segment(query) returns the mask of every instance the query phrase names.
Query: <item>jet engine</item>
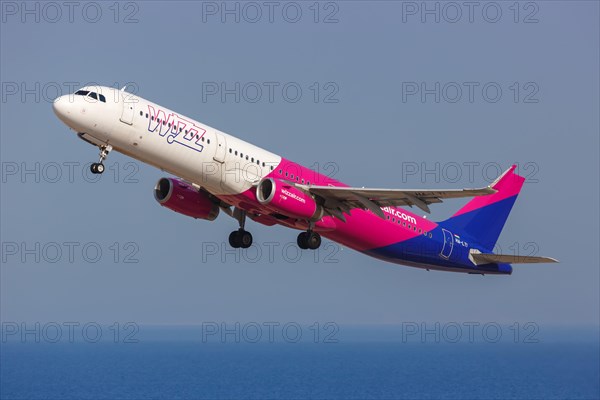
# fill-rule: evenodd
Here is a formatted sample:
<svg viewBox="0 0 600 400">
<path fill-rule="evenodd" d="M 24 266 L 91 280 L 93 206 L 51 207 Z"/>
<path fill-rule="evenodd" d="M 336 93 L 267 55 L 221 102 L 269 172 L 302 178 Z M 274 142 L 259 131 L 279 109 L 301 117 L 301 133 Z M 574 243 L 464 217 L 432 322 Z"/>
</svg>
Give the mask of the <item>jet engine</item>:
<svg viewBox="0 0 600 400">
<path fill-rule="evenodd" d="M 154 189 L 154 196 L 159 204 L 181 214 L 195 218 L 210 220 L 214 220 L 219 215 L 219 206 L 212 201 L 206 192 L 199 191 L 191 185 L 181 180 L 170 178 L 161 178 L 157 183 Z"/>
<path fill-rule="evenodd" d="M 323 207 L 317 203 L 311 195 L 299 189 L 292 184 L 278 179 L 270 178 L 265 178 L 257 186 L 256 196 L 259 202 L 275 212 L 287 217 L 312 221 L 319 221 L 323 216 Z"/>
</svg>

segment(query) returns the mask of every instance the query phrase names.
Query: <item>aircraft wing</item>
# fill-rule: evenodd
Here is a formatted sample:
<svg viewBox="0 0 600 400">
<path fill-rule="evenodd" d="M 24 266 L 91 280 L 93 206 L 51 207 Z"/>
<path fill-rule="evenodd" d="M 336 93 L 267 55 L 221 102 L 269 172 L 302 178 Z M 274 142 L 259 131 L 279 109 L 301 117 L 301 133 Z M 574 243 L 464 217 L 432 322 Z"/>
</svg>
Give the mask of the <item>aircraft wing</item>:
<svg viewBox="0 0 600 400">
<path fill-rule="evenodd" d="M 428 205 L 434 203 L 441 203 L 442 199 L 471 197 L 492 194 L 497 191 L 490 187 L 469 189 L 428 190 L 420 189 L 382 189 L 343 187 L 297 185 L 300 188 L 323 199 L 325 209 L 332 215 L 345 220 L 342 213 L 348 213 L 352 209 L 357 208 L 369 210 L 382 218 L 386 218 L 380 207 L 393 206 L 416 206 L 428 213 L 430 212 Z"/>
</svg>

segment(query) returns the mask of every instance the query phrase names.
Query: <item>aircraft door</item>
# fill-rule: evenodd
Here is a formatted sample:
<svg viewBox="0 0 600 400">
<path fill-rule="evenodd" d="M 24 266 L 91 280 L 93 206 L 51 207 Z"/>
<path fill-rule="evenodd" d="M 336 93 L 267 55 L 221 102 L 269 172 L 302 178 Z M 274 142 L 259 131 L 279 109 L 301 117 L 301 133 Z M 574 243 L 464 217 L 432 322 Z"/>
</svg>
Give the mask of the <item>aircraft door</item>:
<svg viewBox="0 0 600 400">
<path fill-rule="evenodd" d="M 445 229 L 442 229 L 442 231 L 444 238 L 443 246 L 440 255 L 442 258 L 449 259 L 453 249 L 454 241 L 453 234 L 449 231 Z"/>
<path fill-rule="evenodd" d="M 121 91 L 121 100 L 123 108 L 122 109 L 122 113 L 120 121 L 132 126 L 135 112 L 135 106 L 136 98 L 130 93 L 124 92 L 126 91 Z"/>
<path fill-rule="evenodd" d="M 216 146 L 216 150 L 213 159 L 218 162 L 223 163 L 225 162 L 225 159 L 227 147 L 226 139 L 224 135 L 217 131 L 215 131 L 216 141 L 217 141 Z"/>
</svg>

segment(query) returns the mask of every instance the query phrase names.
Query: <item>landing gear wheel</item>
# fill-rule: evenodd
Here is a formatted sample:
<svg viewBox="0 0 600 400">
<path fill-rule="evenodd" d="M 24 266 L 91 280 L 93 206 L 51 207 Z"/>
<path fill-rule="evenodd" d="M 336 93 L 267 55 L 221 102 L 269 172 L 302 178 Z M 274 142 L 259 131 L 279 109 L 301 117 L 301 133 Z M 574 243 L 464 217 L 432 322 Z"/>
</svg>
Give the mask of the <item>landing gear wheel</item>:
<svg viewBox="0 0 600 400">
<path fill-rule="evenodd" d="M 112 146 L 108 145 L 100 147 L 100 151 L 99 162 L 91 164 L 90 169 L 93 174 L 101 174 L 104 172 L 105 168 L 103 164 L 104 161 L 112 150 Z"/>
<path fill-rule="evenodd" d="M 239 231 L 234 231 L 230 233 L 229 238 L 229 243 L 232 248 L 237 248 L 241 247 L 241 243 L 239 243 L 238 232 Z"/>
<path fill-rule="evenodd" d="M 297 239 L 297 243 L 300 249 L 310 249 L 314 250 L 319 248 L 321 244 L 321 237 L 318 233 L 311 231 L 306 232 L 302 232 L 298 235 Z"/>
<path fill-rule="evenodd" d="M 319 248 L 321 244 L 321 237 L 318 233 L 314 232 L 307 232 L 307 244 L 309 249 L 315 250 Z"/>
<path fill-rule="evenodd" d="M 90 167 L 91 172 L 94 174 L 102 174 L 104 171 L 104 165 L 101 163 L 92 163 Z"/>
<path fill-rule="evenodd" d="M 308 233 L 306 232 L 302 232 L 298 235 L 297 239 L 297 243 L 299 248 L 304 250 L 308 249 L 307 239 Z"/>
<path fill-rule="evenodd" d="M 253 238 L 250 232 L 243 230 L 239 231 L 238 230 L 238 234 L 240 239 L 241 247 L 245 249 L 250 247 L 252 245 L 253 239 Z"/>
<path fill-rule="evenodd" d="M 246 231 L 242 229 L 237 230 L 239 231 L 233 231 L 229 236 L 229 242 L 232 248 L 248 248 L 252 245 L 253 239 L 251 233 Z"/>
<path fill-rule="evenodd" d="M 236 231 L 233 231 L 229 236 L 229 242 L 232 248 L 248 248 L 252 245 L 253 239 L 251 233 L 244 230 L 246 215 L 246 211 L 240 209 L 236 207 L 233 213 L 233 217 L 238 220 L 240 228 Z"/>
</svg>

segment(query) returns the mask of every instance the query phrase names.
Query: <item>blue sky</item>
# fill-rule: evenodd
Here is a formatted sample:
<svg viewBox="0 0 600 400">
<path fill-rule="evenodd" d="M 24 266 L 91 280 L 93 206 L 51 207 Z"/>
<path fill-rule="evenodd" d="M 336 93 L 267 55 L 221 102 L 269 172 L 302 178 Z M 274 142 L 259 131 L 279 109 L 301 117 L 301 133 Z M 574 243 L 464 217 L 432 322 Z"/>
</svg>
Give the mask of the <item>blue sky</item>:
<svg viewBox="0 0 600 400">
<path fill-rule="evenodd" d="M 454 24 L 455 10 L 440 9 L 440 22 L 409 7 L 422 2 L 320 2 L 317 16 L 312 2 L 277 3 L 271 23 L 264 7 L 260 19 L 240 2 L 240 23 L 221 11 L 222 2 L 121 2 L 118 16 L 108 3 L 98 3 L 102 14 L 98 17 L 82 2 L 70 23 L 67 10 L 39 9 L 39 22 L 19 8 L 3 8 L 0 43 L 2 94 L 0 128 L 2 170 L 1 211 L 2 260 L 0 290 L 2 321 L 134 321 L 140 324 L 198 324 L 204 321 L 333 321 L 339 324 L 399 324 L 406 321 L 532 321 L 544 326 L 598 325 L 599 305 L 599 119 L 598 2 L 520 2 L 519 13 L 507 3 L 497 3 L 502 15 L 494 22 L 496 9 L 475 9 L 470 23 L 467 9 Z M 191 220 L 158 206 L 152 196 L 153 185 L 165 173 L 112 152 L 100 182 L 90 183 L 83 164 L 97 160 L 97 150 L 76 138 L 52 113 L 51 101 L 59 87 L 64 94 L 72 82 L 122 86 L 129 82 L 139 95 L 303 164 L 333 172 L 335 177 L 353 186 L 446 188 L 483 186 L 516 161 L 528 179 L 499 240 L 502 251 L 558 257 L 561 264 L 518 266 L 510 278 L 429 272 L 381 262 L 325 241 L 316 257 L 310 252 L 294 262 L 295 231 L 248 223 L 262 254 L 239 257 L 225 251 L 228 232 L 236 228 L 235 220 L 223 215 L 213 222 Z M 215 83 L 230 88 L 240 85 L 240 101 L 202 92 Z M 442 221 L 465 202 L 449 201 L 434 208 L 431 218 Z M 273 101 L 265 93 L 255 103 L 252 88 L 275 85 Z M 303 95 L 294 103 L 282 87 L 300 87 Z M 406 91 L 421 86 L 435 91 L 424 97 Z M 297 8 L 302 12 L 299 22 L 290 23 Z"/>
</svg>

